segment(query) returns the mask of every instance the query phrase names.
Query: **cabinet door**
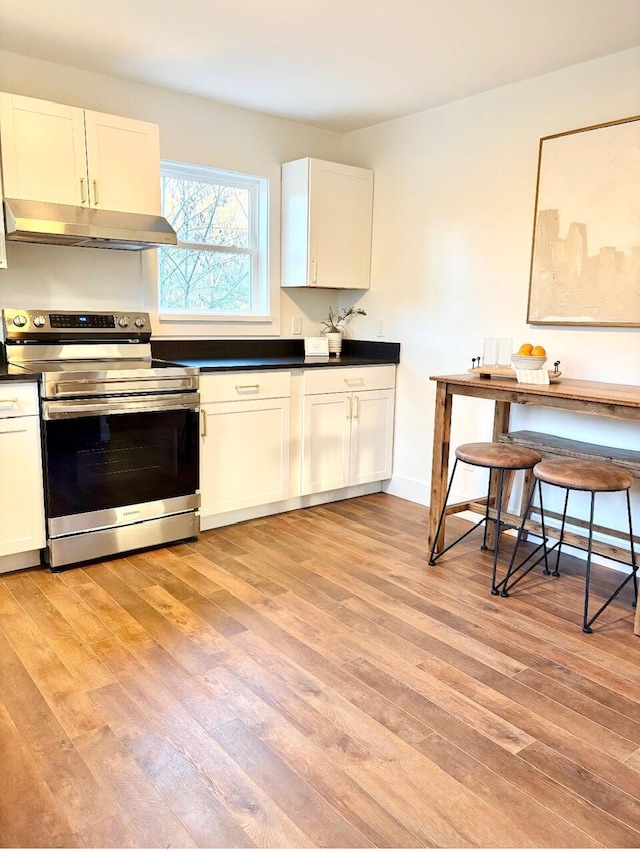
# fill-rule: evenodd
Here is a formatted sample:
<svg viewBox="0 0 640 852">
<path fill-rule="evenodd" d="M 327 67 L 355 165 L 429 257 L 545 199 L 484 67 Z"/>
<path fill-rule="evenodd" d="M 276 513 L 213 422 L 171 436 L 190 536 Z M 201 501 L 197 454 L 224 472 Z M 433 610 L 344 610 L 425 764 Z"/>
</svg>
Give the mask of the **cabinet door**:
<svg viewBox="0 0 640 852">
<path fill-rule="evenodd" d="M 373 173 L 369 170 L 336 164 L 313 159 L 310 168 L 310 279 L 314 286 L 356 289 L 368 289 L 370 284 L 371 234 L 372 221 Z"/>
<path fill-rule="evenodd" d="M 349 463 L 351 420 L 351 393 L 332 393 L 303 396 L 302 455 L 302 495 L 345 487 L 349 485 Z"/>
<path fill-rule="evenodd" d="M 4 481 L 0 493 L 0 557 L 45 547 L 44 504 L 39 424 L 39 417 L 23 417 L 0 419 L 0 468 L 3 472 Z"/>
<path fill-rule="evenodd" d="M 351 445 L 351 469 L 350 484 L 354 485 L 391 478 L 392 469 L 393 428 L 394 412 L 394 390 L 375 390 L 355 393 L 353 401 Z"/>
<path fill-rule="evenodd" d="M 289 497 L 290 415 L 290 398 L 209 404 L 202 406 L 201 485 L 201 515 L 206 516 L 284 500 Z"/>
<path fill-rule="evenodd" d="M 138 213 L 161 214 L 159 133 L 157 125 L 130 119 L 86 110 L 85 115 L 89 185 L 91 205 L 102 209 Z"/>
<path fill-rule="evenodd" d="M 0 161 L 0 269 L 7 269 L 6 241 L 5 236 L 5 223 L 2 204 L 3 204 L 3 189 L 2 166 Z"/>
<path fill-rule="evenodd" d="M 84 113 L 82 109 L 10 94 L 0 94 L 0 136 L 5 197 L 74 205 L 86 204 L 88 188 L 84 124 Z"/>
</svg>

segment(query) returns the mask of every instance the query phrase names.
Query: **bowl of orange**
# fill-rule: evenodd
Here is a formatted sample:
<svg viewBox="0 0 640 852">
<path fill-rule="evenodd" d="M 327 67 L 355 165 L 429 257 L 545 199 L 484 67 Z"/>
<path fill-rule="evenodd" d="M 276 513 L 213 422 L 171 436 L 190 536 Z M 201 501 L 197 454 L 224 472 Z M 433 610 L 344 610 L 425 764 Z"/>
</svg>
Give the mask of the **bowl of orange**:
<svg viewBox="0 0 640 852">
<path fill-rule="evenodd" d="M 515 369 L 524 370 L 534 370 L 541 369 L 547 360 L 546 350 L 542 346 L 525 343 L 519 349 L 517 353 L 513 353 L 511 357 L 512 363 Z"/>
</svg>

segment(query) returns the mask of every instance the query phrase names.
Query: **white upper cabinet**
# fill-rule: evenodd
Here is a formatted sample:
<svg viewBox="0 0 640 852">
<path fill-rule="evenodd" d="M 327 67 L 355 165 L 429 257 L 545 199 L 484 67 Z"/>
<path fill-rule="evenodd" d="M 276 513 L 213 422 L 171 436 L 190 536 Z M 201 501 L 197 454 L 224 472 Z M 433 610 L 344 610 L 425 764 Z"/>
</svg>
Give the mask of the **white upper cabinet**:
<svg viewBox="0 0 640 852">
<path fill-rule="evenodd" d="M 0 97 L 0 137 L 5 197 L 131 212 L 157 214 L 161 213 L 159 133 L 156 125 L 26 97 L 3 93 Z"/>
<path fill-rule="evenodd" d="M 282 287 L 301 287 L 306 286 L 349 289 L 368 289 L 370 285 L 370 268 L 373 192 L 373 171 L 310 158 L 305 158 L 282 165 Z"/>
<path fill-rule="evenodd" d="M 161 202 L 159 133 L 157 125 L 121 117 L 85 110 L 85 121 L 90 204 L 103 209 L 139 213 L 161 214 Z"/>
<path fill-rule="evenodd" d="M 0 136 L 5 197 L 77 205 L 82 204 L 87 194 L 87 169 L 83 110 L 46 101 L 2 93 L 0 97 Z"/>
</svg>

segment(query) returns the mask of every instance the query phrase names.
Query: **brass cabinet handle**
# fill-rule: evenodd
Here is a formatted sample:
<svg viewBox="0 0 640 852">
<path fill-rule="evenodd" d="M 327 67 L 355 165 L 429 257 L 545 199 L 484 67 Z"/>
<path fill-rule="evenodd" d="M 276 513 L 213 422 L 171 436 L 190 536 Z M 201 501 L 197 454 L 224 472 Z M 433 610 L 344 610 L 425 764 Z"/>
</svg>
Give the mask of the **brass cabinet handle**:
<svg viewBox="0 0 640 852">
<path fill-rule="evenodd" d="M 260 387 L 260 384 L 256 383 L 252 384 L 240 385 L 235 386 L 236 390 L 238 391 L 254 389 L 257 391 Z"/>
<path fill-rule="evenodd" d="M 355 413 L 353 419 L 359 419 L 360 413 L 360 400 L 358 396 L 354 394 L 353 396 L 355 400 L 356 405 L 355 408 Z"/>
<path fill-rule="evenodd" d="M 99 197 L 98 180 L 94 178 L 92 182 L 93 186 L 94 204 L 97 205 L 99 204 Z"/>
<path fill-rule="evenodd" d="M 352 395 L 348 395 L 348 407 L 346 417 L 347 421 L 348 420 L 352 419 L 352 402 L 353 400 Z"/>
<path fill-rule="evenodd" d="M 17 404 L 18 400 L 17 398 L 0 398 L 0 408 L 6 408 L 11 407 L 16 404 Z"/>
<path fill-rule="evenodd" d="M 207 433 L 207 413 L 205 409 L 201 409 L 201 437 L 206 437 Z"/>
<path fill-rule="evenodd" d="M 86 182 L 85 178 L 80 178 L 81 204 L 86 204 L 87 200 L 86 186 Z"/>
</svg>

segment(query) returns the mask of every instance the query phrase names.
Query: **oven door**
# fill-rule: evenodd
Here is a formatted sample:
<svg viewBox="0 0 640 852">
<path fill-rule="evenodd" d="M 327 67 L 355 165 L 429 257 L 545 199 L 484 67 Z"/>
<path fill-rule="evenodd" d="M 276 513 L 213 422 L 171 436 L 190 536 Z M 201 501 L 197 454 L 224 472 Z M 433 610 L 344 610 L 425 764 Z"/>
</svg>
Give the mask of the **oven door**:
<svg viewBox="0 0 640 852">
<path fill-rule="evenodd" d="M 43 432 L 46 505 L 49 535 L 54 536 L 113 526 L 195 509 L 199 503 L 199 418 L 198 395 L 193 393 L 174 396 L 124 397 L 90 401 L 84 400 L 43 402 Z"/>
</svg>

